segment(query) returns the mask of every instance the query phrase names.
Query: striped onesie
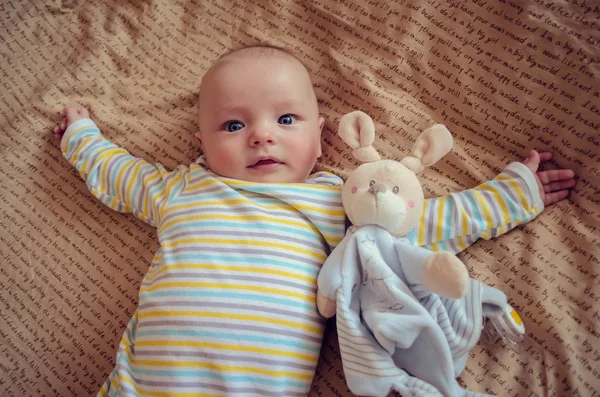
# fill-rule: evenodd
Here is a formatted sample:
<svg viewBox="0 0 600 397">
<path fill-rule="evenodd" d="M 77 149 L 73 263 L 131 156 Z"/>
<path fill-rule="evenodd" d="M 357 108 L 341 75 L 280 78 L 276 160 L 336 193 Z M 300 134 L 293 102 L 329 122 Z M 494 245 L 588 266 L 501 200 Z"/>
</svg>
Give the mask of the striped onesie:
<svg viewBox="0 0 600 397">
<path fill-rule="evenodd" d="M 321 172 L 313 174 L 302 184 L 271 184 L 248 182 L 221 177 L 204 168 L 203 160 L 171 171 L 130 155 L 104 138 L 92 120 L 84 119 L 71 123 L 60 144 L 63 154 L 76 168 L 94 195 L 113 210 L 132 214 L 156 228 L 160 245 L 140 286 L 139 306 L 125 330 L 117 354 L 116 366 L 99 392 L 98 396 L 218 396 L 223 395 L 304 396 L 308 393 L 318 359 L 325 323 L 318 313 L 315 302 L 317 275 L 328 254 L 343 237 L 345 216 L 341 202 L 342 180 L 332 174 Z M 476 188 L 440 199 L 426 200 L 421 225 L 411 237 L 414 243 L 434 249 L 461 250 L 480 237 L 490 238 L 536 216 L 541 209 L 535 200 L 537 189 L 531 172 L 517 163 L 493 180 Z"/>
</svg>

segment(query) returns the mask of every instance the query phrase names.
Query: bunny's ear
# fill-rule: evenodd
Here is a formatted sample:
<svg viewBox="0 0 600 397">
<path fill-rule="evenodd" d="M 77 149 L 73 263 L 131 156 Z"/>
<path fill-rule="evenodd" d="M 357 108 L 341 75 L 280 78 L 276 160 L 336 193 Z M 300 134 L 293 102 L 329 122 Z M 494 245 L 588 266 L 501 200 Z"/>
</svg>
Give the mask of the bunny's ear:
<svg viewBox="0 0 600 397">
<path fill-rule="evenodd" d="M 417 173 L 421 172 L 424 168 L 434 164 L 451 150 L 453 143 L 453 138 L 451 134 L 445 126 L 441 124 L 437 124 L 422 132 L 417 139 L 413 147 L 412 156 L 405 157 L 401 162 L 403 164 L 414 172 Z"/>
<path fill-rule="evenodd" d="M 340 119 L 338 133 L 344 142 L 353 149 L 353 156 L 360 162 L 372 162 L 382 159 L 372 145 L 375 138 L 375 127 L 371 118 L 365 113 L 361 111 L 355 111 L 345 115 Z"/>
</svg>

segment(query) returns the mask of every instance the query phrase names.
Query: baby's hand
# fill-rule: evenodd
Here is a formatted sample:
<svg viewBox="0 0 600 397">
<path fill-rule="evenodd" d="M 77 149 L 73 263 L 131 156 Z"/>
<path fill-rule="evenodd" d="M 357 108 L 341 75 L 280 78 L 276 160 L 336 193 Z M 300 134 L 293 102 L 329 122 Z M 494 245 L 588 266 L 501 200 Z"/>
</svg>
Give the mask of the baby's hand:
<svg viewBox="0 0 600 397">
<path fill-rule="evenodd" d="M 70 124 L 80 119 L 89 118 L 89 112 L 84 107 L 77 105 L 71 105 L 67 106 L 63 109 L 63 119 L 60 124 L 55 127 L 53 131 L 56 139 L 60 142 L 64 133 Z"/>
<path fill-rule="evenodd" d="M 531 150 L 530 154 L 523 162 L 533 173 L 537 182 L 540 196 L 545 206 L 555 203 L 567 197 L 571 188 L 575 186 L 576 182 L 574 178 L 574 171 L 570 169 L 558 169 L 543 171 L 537 171 L 541 162 L 547 161 L 552 158 L 552 153 L 548 152 L 543 152 L 539 153 L 535 150 Z"/>
</svg>

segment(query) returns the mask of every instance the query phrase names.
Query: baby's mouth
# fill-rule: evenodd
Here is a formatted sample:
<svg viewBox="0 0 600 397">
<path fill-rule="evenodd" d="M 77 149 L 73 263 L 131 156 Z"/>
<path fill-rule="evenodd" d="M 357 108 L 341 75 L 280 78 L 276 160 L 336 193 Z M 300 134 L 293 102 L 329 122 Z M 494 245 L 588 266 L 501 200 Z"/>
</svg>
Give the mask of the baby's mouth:
<svg viewBox="0 0 600 397">
<path fill-rule="evenodd" d="M 281 162 L 275 159 L 269 158 L 265 158 L 259 160 L 253 164 L 248 167 L 249 168 L 260 168 L 274 166 L 281 164 L 283 164 Z"/>
</svg>

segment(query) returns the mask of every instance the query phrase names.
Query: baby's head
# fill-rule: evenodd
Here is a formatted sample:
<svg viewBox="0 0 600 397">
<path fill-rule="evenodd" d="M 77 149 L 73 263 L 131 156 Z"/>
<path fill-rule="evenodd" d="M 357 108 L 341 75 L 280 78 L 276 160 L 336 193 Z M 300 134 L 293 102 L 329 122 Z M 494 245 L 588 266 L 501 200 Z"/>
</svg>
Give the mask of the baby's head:
<svg viewBox="0 0 600 397">
<path fill-rule="evenodd" d="M 199 131 L 196 136 L 211 170 L 221 176 L 247 181 L 277 183 L 302 182 L 309 175 L 321 153 L 321 131 L 325 121 L 319 114 L 317 101 L 308 71 L 296 57 L 282 49 L 266 46 L 259 46 L 233 51 L 220 58 L 204 76 L 200 87 L 199 116 Z"/>
</svg>

